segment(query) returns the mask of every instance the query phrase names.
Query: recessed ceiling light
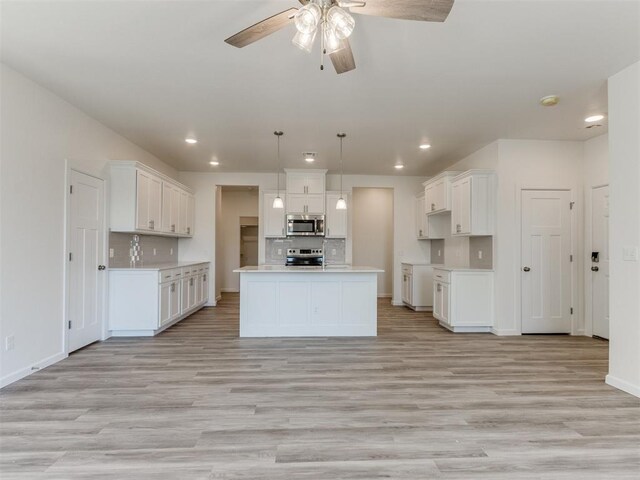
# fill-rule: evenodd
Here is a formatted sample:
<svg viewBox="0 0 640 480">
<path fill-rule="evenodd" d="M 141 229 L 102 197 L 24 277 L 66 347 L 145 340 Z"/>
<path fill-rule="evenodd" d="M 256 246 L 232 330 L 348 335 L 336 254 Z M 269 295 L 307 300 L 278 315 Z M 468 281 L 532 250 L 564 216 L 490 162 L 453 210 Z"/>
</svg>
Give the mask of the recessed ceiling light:
<svg viewBox="0 0 640 480">
<path fill-rule="evenodd" d="M 429 144 L 421 144 L 419 147 L 420 149 L 425 150 L 430 148 L 432 146 Z"/>
<path fill-rule="evenodd" d="M 219 162 L 217 161 L 210 161 L 209 164 L 213 166 L 218 166 L 219 164 Z"/>
<path fill-rule="evenodd" d="M 189 144 L 196 144 L 197 142 L 198 141 L 194 138 L 189 137 L 185 139 L 185 142 Z"/>
<path fill-rule="evenodd" d="M 313 163 L 315 159 L 316 153 L 312 152 L 307 152 L 303 154 L 304 158 L 304 160 L 308 163 Z"/>
<path fill-rule="evenodd" d="M 600 114 L 596 114 L 598 115 L 593 115 L 585 118 L 584 121 L 588 123 L 595 122 L 602 120 L 604 117 L 604 115 Z"/>
<path fill-rule="evenodd" d="M 553 106 L 554 106 L 558 104 L 560 99 L 557 95 L 547 95 L 549 96 L 542 97 L 539 101 L 541 105 L 546 107 Z"/>
<path fill-rule="evenodd" d="M 402 164 L 397 164 L 396 163 L 395 168 L 399 170 L 404 168 L 404 165 Z"/>
</svg>

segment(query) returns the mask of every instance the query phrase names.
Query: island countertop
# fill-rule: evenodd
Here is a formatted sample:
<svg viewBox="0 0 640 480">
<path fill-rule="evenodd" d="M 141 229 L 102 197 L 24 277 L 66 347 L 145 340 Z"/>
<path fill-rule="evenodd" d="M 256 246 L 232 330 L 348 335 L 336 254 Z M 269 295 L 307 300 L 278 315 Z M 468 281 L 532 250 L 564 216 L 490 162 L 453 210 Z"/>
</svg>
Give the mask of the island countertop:
<svg viewBox="0 0 640 480">
<path fill-rule="evenodd" d="M 260 266 L 248 266 L 233 270 L 234 273 L 317 273 L 321 274 L 332 273 L 383 273 L 384 270 L 368 266 L 329 265 L 324 267 L 318 266 L 295 266 L 273 265 L 262 265 Z"/>
</svg>

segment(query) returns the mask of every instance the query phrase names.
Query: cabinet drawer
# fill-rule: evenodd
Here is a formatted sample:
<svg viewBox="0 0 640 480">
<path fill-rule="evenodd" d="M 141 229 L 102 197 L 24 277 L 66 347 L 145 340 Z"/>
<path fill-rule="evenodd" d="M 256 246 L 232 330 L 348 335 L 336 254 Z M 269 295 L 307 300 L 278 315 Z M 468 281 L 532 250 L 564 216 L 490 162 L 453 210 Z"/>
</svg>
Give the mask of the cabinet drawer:
<svg viewBox="0 0 640 480">
<path fill-rule="evenodd" d="M 450 283 L 451 273 L 450 271 L 442 270 L 438 269 L 434 269 L 434 280 L 436 280 L 442 283 Z"/>
<path fill-rule="evenodd" d="M 159 283 L 163 283 L 178 279 L 182 276 L 182 269 L 178 268 L 174 269 L 170 269 L 164 270 L 159 271 L 158 280 Z"/>
<path fill-rule="evenodd" d="M 413 272 L 413 266 L 408 264 L 404 264 L 403 262 L 402 267 L 402 273 L 405 274 L 411 275 Z"/>
</svg>

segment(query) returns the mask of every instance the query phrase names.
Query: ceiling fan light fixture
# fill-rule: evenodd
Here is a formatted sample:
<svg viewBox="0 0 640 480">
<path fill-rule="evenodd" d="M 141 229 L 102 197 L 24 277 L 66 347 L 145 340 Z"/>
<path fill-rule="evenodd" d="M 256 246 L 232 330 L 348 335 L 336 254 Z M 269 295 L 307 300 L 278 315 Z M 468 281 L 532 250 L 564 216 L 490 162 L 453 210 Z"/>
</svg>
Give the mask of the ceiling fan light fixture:
<svg viewBox="0 0 640 480">
<path fill-rule="evenodd" d="M 328 24 L 325 24 L 324 31 L 324 46 L 327 55 L 334 53 L 344 48 L 344 44 L 337 35 L 335 30 Z"/>
<path fill-rule="evenodd" d="M 337 6 L 333 6 L 328 11 L 326 17 L 327 21 L 334 31 L 339 39 L 344 39 L 349 37 L 353 31 L 355 26 L 355 21 L 351 15 L 341 8 Z"/>
<path fill-rule="evenodd" d="M 322 16 L 322 12 L 319 6 L 311 2 L 300 8 L 296 14 L 295 13 L 294 22 L 296 27 L 299 32 L 305 34 L 310 34 L 316 30 Z"/>
<path fill-rule="evenodd" d="M 292 40 L 293 45 L 294 45 L 301 50 L 310 53 L 312 49 L 315 40 L 317 29 L 309 33 L 304 33 L 297 31 Z"/>
</svg>

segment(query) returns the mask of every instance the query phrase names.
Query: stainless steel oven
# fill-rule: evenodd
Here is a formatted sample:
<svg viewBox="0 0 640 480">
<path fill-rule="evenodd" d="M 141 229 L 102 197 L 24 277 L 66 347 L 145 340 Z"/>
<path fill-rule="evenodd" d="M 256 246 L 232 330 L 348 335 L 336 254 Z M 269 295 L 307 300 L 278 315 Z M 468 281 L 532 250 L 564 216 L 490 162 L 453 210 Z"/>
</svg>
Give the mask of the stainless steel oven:
<svg viewBox="0 0 640 480">
<path fill-rule="evenodd" d="M 286 266 L 322 266 L 324 262 L 323 255 L 323 248 L 317 248 L 303 249 L 297 248 L 287 249 Z"/>
<path fill-rule="evenodd" d="M 287 236 L 291 237 L 296 236 L 324 236 L 324 215 L 287 215 L 286 219 L 287 221 Z"/>
</svg>

